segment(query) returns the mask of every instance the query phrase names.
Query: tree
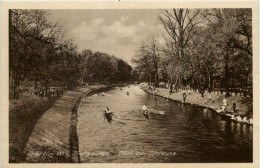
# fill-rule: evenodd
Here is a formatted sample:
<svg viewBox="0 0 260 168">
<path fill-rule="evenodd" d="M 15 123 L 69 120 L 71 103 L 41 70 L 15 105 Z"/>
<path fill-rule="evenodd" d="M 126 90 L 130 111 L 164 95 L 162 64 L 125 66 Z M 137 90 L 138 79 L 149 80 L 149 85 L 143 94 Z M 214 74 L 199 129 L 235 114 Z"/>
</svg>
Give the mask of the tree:
<svg viewBox="0 0 260 168">
<path fill-rule="evenodd" d="M 158 87 L 159 85 L 159 71 L 160 53 L 161 55 L 160 47 L 156 38 L 154 37 L 152 37 L 148 39 L 146 43 L 143 43 L 139 51 L 136 56 L 132 61 L 133 63 L 137 65 L 137 67 L 135 67 L 145 75 L 143 75 L 149 83 L 154 83 L 155 87 Z"/>
<path fill-rule="evenodd" d="M 189 58 L 190 54 L 188 47 L 189 43 L 192 38 L 194 28 L 201 23 L 202 20 L 199 14 L 200 14 L 200 10 L 178 9 L 173 9 L 172 11 L 166 10 L 161 10 L 161 11 L 158 16 L 158 20 L 161 22 L 164 27 L 164 28 L 169 36 L 170 40 L 167 45 L 168 51 L 164 50 L 171 56 L 176 58 L 173 59 L 175 63 L 171 63 L 172 66 L 177 67 L 179 67 L 175 70 L 175 87 L 177 87 L 181 76 L 185 76 L 183 71 L 187 66 L 186 62 L 192 64 Z M 172 76 L 171 74 L 170 87 L 173 83 Z M 172 89 L 170 89 L 170 92 L 172 92 Z"/>
<path fill-rule="evenodd" d="M 252 28 L 251 26 L 252 22 L 251 9 L 215 9 L 206 11 L 206 17 L 209 22 L 207 27 L 210 27 L 214 33 L 213 32 L 211 36 L 212 42 L 217 44 L 217 47 L 222 53 L 224 65 L 224 78 L 222 84 L 225 88 L 227 95 L 229 95 L 230 81 L 230 62 L 232 62 L 232 57 L 237 54 L 235 53 L 240 50 L 240 51 L 247 52 L 248 55 L 252 56 Z"/>
</svg>

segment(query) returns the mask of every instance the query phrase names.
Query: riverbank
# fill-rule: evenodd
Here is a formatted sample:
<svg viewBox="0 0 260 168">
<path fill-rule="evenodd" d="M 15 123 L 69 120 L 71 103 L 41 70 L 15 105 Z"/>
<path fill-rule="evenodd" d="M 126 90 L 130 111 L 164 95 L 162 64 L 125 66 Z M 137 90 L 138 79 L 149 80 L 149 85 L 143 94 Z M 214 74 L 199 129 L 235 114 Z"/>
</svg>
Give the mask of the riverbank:
<svg viewBox="0 0 260 168">
<path fill-rule="evenodd" d="M 14 99 L 10 100 L 9 105 L 9 158 L 9 162 L 12 163 L 22 162 L 25 158 L 23 151 L 28 140 L 34 128 L 37 121 L 45 111 L 47 111 L 55 102 L 61 96 L 51 97 L 48 98 L 44 97 L 42 98 L 33 94 L 34 95 L 31 95 L 25 96 L 19 99 Z"/>
<path fill-rule="evenodd" d="M 227 103 L 228 105 L 226 109 L 226 113 L 221 113 L 221 115 L 226 116 L 229 120 L 230 114 L 234 114 L 235 116 L 240 117 L 243 119 L 243 117 L 247 117 L 247 118 L 248 123 L 249 121 L 248 119 L 253 118 L 253 101 L 252 99 L 247 97 L 233 96 L 225 97 L 224 95 L 218 94 L 209 93 L 205 93 L 203 98 L 198 92 L 187 92 L 186 90 L 186 95 L 187 95 L 186 99 L 185 104 L 189 104 L 199 106 L 206 107 L 211 109 L 220 114 L 219 111 L 222 104 L 224 98 L 227 99 Z M 183 103 L 183 95 L 182 91 L 180 91 L 176 93 L 169 94 L 169 90 L 164 88 L 159 88 L 155 91 L 150 90 L 146 87 L 142 87 L 142 88 L 146 93 L 151 94 L 169 99 Z M 233 109 L 232 102 L 234 101 L 238 107 L 235 113 L 233 113 Z M 235 119 L 232 119 L 233 122 L 247 123 L 247 122 L 239 121 Z M 253 125 L 253 122 L 249 124 Z"/>
<path fill-rule="evenodd" d="M 25 158 L 22 160 L 16 161 L 19 162 L 47 163 L 57 163 L 79 162 L 79 157 L 73 154 L 78 150 L 77 145 L 77 114 L 77 107 L 80 102 L 81 98 L 94 91 L 101 90 L 109 89 L 109 87 L 104 85 L 100 86 L 91 86 L 77 89 L 65 92 L 62 96 L 57 99 L 54 103 L 38 120 L 26 144 L 25 148 L 22 152 Z M 18 127 L 20 125 L 15 125 Z"/>
</svg>

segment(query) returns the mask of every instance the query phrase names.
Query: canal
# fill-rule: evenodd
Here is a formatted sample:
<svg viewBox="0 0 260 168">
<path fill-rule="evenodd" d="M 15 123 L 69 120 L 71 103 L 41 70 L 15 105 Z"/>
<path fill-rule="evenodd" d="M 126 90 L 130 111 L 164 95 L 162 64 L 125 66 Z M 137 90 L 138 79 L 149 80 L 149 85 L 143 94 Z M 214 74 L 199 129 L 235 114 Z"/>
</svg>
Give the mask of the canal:
<svg viewBox="0 0 260 168">
<path fill-rule="evenodd" d="M 129 86 L 121 89 L 117 88 L 108 91 L 103 94 L 100 93 L 91 95 L 83 99 L 80 104 L 78 110 L 78 123 L 77 128 L 79 143 L 79 150 L 81 162 L 86 163 L 195 163 L 218 162 L 252 162 L 252 155 L 253 127 L 227 121 L 208 109 L 189 105 L 183 105 L 183 104 L 147 94 L 137 86 Z M 104 119 L 103 112 L 107 107 L 117 115 L 111 123 Z M 145 118 L 140 111 L 141 105 L 146 105 L 151 111 L 151 115 L 149 119 Z"/>
</svg>

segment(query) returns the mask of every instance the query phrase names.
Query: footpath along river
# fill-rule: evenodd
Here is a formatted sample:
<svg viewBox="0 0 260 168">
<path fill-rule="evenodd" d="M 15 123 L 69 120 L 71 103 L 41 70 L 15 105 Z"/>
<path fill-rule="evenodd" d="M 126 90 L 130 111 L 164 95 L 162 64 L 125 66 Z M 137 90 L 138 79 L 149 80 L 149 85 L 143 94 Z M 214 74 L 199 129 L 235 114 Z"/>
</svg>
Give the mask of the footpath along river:
<svg viewBox="0 0 260 168">
<path fill-rule="evenodd" d="M 78 123 L 77 127 L 78 131 L 80 160 L 84 163 L 148 163 L 152 162 L 163 163 L 176 163 L 235 162 L 252 162 L 252 155 L 253 149 L 252 145 L 253 137 L 253 127 L 224 120 L 219 116 L 213 112 L 205 108 L 197 107 L 183 104 L 147 94 L 137 86 L 125 87 L 121 90 L 117 88 L 107 91 L 104 96 L 100 93 L 91 95 L 82 99 L 78 109 Z M 102 112 L 107 107 L 115 113 L 119 118 L 114 117 L 111 123 L 105 121 Z M 139 110 L 144 104 L 152 111 L 151 115 L 149 119 L 145 118 Z M 127 91 L 130 93 L 128 96 Z"/>
</svg>

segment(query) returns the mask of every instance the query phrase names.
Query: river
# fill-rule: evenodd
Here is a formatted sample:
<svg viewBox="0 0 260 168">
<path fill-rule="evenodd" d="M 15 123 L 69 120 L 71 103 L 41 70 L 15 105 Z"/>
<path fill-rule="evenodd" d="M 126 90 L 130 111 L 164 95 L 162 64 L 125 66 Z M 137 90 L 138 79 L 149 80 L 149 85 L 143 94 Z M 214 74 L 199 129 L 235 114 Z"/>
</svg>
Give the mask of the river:
<svg viewBox="0 0 260 168">
<path fill-rule="evenodd" d="M 100 93 L 91 95 L 83 99 L 80 104 L 78 110 L 78 123 L 77 128 L 79 143 L 79 150 L 81 162 L 86 163 L 195 163 L 218 162 L 252 162 L 253 150 L 252 144 L 253 138 L 253 127 L 227 121 L 208 109 L 189 105 L 183 105 L 183 104 L 147 94 L 137 86 L 129 86 L 121 89 L 117 88 L 108 91 L 103 95 Z M 112 122 L 105 121 L 102 112 L 107 107 L 119 117 L 114 116 Z M 152 111 L 149 119 L 145 118 L 139 110 L 144 104 Z M 127 91 L 130 93 L 128 96 Z"/>
</svg>

